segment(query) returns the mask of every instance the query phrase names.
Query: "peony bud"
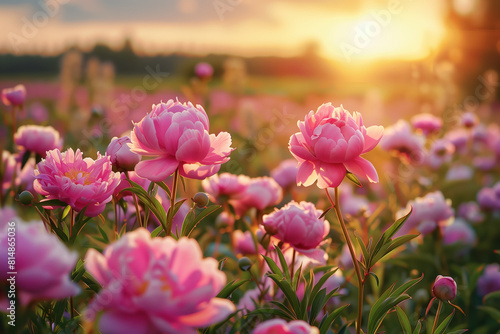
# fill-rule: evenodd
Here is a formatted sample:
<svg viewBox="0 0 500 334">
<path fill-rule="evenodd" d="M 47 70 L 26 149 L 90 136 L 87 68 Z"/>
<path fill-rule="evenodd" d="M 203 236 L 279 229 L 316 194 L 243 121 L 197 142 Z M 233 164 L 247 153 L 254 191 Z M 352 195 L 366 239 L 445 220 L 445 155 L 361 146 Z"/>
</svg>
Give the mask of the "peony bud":
<svg viewBox="0 0 500 334">
<path fill-rule="evenodd" d="M 233 226 L 235 221 L 234 217 L 226 212 L 222 212 L 219 216 L 217 216 L 215 223 L 215 227 L 219 229 L 222 228 L 228 227 L 229 226 Z"/>
<path fill-rule="evenodd" d="M 133 171 L 135 167 L 141 160 L 141 155 L 138 154 L 131 151 L 128 145 L 132 140 L 127 136 L 119 138 L 117 137 L 113 137 L 106 151 L 106 155 L 110 156 L 111 161 L 114 171 Z"/>
<path fill-rule="evenodd" d="M 19 194 L 18 198 L 21 203 L 25 205 L 29 205 L 32 204 L 34 197 L 32 193 L 26 190 Z"/>
<path fill-rule="evenodd" d="M 241 257 L 243 258 L 239 259 L 238 264 L 239 268 L 243 271 L 247 271 L 251 269 L 252 264 L 251 260 L 247 257 Z"/>
<path fill-rule="evenodd" d="M 197 192 L 192 199 L 196 204 L 198 208 L 204 208 L 208 205 L 209 201 L 208 195 L 207 194 L 202 192 Z"/>
<path fill-rule="evenodd" d="M 455 281 L 451 277 L 447 276 L 438 275 L 436 279 L 432 288 L 432 295 L 442 301 L 451 301 L 455 299 L 457 292 L 457 286 Z"/>
<path fill-rule="evenodd" d="M 21 84 L 16 86 L 12 88 L 7 88 L 2 90 L 1 95 L 2 102 L 6 105 L 21 106 L 24 102 L 26 98 L 26 91 L 25 86 Z"/>
</svg>

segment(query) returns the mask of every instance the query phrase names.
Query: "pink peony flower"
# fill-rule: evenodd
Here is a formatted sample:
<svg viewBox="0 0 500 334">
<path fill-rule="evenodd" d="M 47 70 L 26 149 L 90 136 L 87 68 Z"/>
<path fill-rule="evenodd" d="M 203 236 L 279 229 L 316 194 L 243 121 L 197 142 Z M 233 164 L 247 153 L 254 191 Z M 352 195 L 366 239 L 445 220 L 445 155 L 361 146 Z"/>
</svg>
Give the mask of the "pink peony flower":
<svg viewBox="0 0 500 334">
<path fill-rule="evenodd" d="M 13 186 L 13 182 L 14 173 L 18 174 L 20 165 L 16 160 L 15 156 L 8 151 L 4 150 L 2 153 L 2 173 L 0 176 L 2 176 L 1 183 L 1 190 L 5 195 L 9 189 Z"/>
<path fill-rule="evenodd" d="M 473 158 L 472 164 L 478 169 L 484 171 L 488 171 L 498 166 L 496 157 L 494 156 L 477 156 Z"/>
<path fill-rule="evenodd" d="M 131 139 L 127 136 L 117 138 L 119 137 L 113 137 L 106 151 L 106 155 L 110 156 L 111 162 L 113 166 L 113 171 L 133 171 L 136 165 L 140 162 L 141 158 L 139 154 L 132 152 L 128 144 L 131 143 Z"/>
<path fill-rule="evenodd" d="M 440 130 L 443 124 L 442 119 L 438 117 L 428 113 L 424 113 L 416 115 L 412 118 L 412 124 L 415 129 L 420 130 L 426 135 L 436 132 Z"/>
<path fill-rule="evenodd" d="M 195 67 L 195 75 L 202 79 L 206 78 L 210 78 L 213 74 L 213 68 L 210 64 L 204 62 L 198 63 Z"/>
<path fill-rule="evenodd" d="M 267 320 L 255 327 L 252 334 L 319 334 L 319 329 L 316 327 L 312 327 L 306 322 L 302 320 L 295 320 L 288 323 L 282 319 L 273 319 L 271 320 Z"/>
<path fill-rule="evenodd" d="M 69 251 L 59 239 L 53 234 L 46 232 L 41 221 L 34 223 L 20 223 L 16 220 L 15 227 L 6 224 L 0 231 L 0 248 L 1 252 L 0 273 L 0 281 L 7 285 L 8 273 L 14 270 L 8 269 L 8 232 L 15 230 L 16 255 L 15 271 L 17 272 L 15 281 L 16 289 L 22 305 L 26 305 L 33 301 L 60 299 L 77 295 L 80 291 L 79 285 L 71 281 L 71 273 L 78 259 L 76 252 Z"/>
<path fill-rule="evenodd" d="M 471 128 L 475 126 L 479 123 L 479 119 L 478 118 L 474 113 L 470 112 L 466 112 L 462 114 L 461 121 L 462 125 L 467 128 Z"/>
<path fill-rule="evenodd" d="M 474 173 L 474 171 L 469 166 L 465 165 L 453 165 L 447 172 L 445 178 L 445 180 L 449 181 L 468 180 L 472 178 Z"/>
<path fill-rule="evenodd" d="M 61 149 L 62 147 L 63 140 L 60 136 L 59 132 L 50 126 L 28 125 L 24 125 L 19 127 L 14 136 L 14 140 L 20 152 L 27 151 L 33 152 L 45 158 L 46 152 L 55 149 Z"/>
<path fill-rule="evenodd" d="M 22 106 L 26 98 L 26 90 L 24 85 L 20 84 L 12 88 L 7 88 L 2 90 L 1 97 L 2 101 L 6 106 L 10 105 L 17 106 Z"/>
<path fill-rule="evenodd" d="M 35 122 L 36 123 L 41 123 L 45 122 L 49 118 L 49 114 L 46 107 L 43 104 L 36 102 L 30 105 L 28 114 Z"/>
<path fill-rule="evenodd" d="M 371 150 L 379 143 L 383 133 L 383 126 L 364 127 L 361 115 L 355 111 L 352 115 L 342 107 L 335 108 L 329 103 L 320 106 L 316 112 L 310 111 L 303 122 L 299 121 L 298 126 L 300 131 L 291 136 L 289 143 L 290 152 L 300 162 L 297 177 L 297 185 L 311 186 L 318 179 L 317 186 L 322 189 L 329 187 L 338 187 L 345 176 L 347 170 L 358 176 L 365 177 L 371 182 L 378 182 L 378 176 L 376 170 L 370 162 L 359 156 Z"/>
<path fill-rule="evenodd" d="M 212 258 L 203 259 L 200 247 L 194 239 L 181 238 L 177 241 L 170 237 L 152 239 L 148 231 L 142 228 L 127 233 L 120 239 L 106 248 L 103 255 L 93 249 L 89 250 L 85 258 L 85 267 L 104 288 L 87 308 L 86 317 L 93 320 L 99 311 L 103 311 L 99 324 L 102 333 L 132 333 L 136 334 L 147 333 L 196 333 L 196 327 L 205 327 L 223 320 L 235 310 L 235 306 L 228 300 L 214 297 L 224 286 L 226 279 L 225 274 L 218 270 L 218 262 Z"/>
<path fill-rule="evenodd" d="M 407 207 L 396 214 L 398 219 L 410 211 L 410 207 L 413 207 L 413 212 L 403 225 L 396 235 L 399 236 L 409 233 L 416 230 L 423 234 L 431 233 L 434 229 L 440 226 L 446 225 L 449 219 L 454 216 L 454 211 L 451 205 L 451 200 L 445 199 L 443 195 L 439 190 L 425 195 L 424 197 L 419 197 L 414 200 L 408 202 Z"/>
<path fill-rule="evenodd" d="M 7 206 L 3 207 L 0 207 L 0 217 L 2 217 L 0 220 L 0 230 L 4 230 L 2 229 L 7 226 L 8 222 L 12 221 L 13 219 L 17 217 L 17 213 L 15 209 L 11 207 Z"/>
<path fill-rule="evenodd" d="M 234 241 L 235 249 L 235 253 L 244 255 L 264 253 L 264 248 L 257 241 L 257 249 L 256 249 L 252 235 L 251 231 L 247 231 L 243 232 L 240 230 L 233 230 L 232 237 Z"/>
<path fill-rule="evenodd" d="M 323 212 L 315 208 L 314 204 L 304 201 L 299 203 L 292 201 L 279 210 L 276 209 L 274 212 L 263 217 L 263 224 L 265 229 L 269 234 L 282 241 L 290 244 L 292 248 L 305 255 L 319 262 L 323 262 L 326 254 L 322 249 L 318 249 L 324 239 L 328 234 L 330 230 L 329 222 L 323 218 L 319 219 Z"/>
<path fill-rule="evenodd" d="M 457 285 L 453 278 L 446 276 L 438 275 L 434 283 L 432 289 L 432 295 L 442 301 L 451 301 L 455 299 L 457 292 Z"/>
<path fill-rule="evenodd" d="M 162 181 L 178 169 L 181 175 L 190 178 L 203 179 L 218 172 L 221 164 L 229 160 L 229 155 L 232 150 L 231 146 L 231 138 L 228 132 L 222 132 L 217 135 L 209 134 L 209 121 L 206 112 L 200 105 L 194 106 L 189 102 L 185 104 L 169 100 L 168 102 L 154 105 L 152 111 L 148 114 L 138 123 L 134 124 L 134 129 L 131 135 L 131 151 L 153 159 L 140 161 L 134 169 L 138 175 L 153 181 Z"/>
<path fill-rule="evenodd" d="M 268 207 L 278 204 L 282 200 L 283 196 L 282 189 L 272 178 L 264 176 L 262 177 L 252 178 L 246 190 L 235 199 L 230 202 L 233 206 L 238 216 L 242 215 L 251 208 L 255 208 L 259 210 L 263 210 Z"/>
<path fill-rule="evenodd" d="M 271 176 L 282 188 L 286 188 L 292 186 L 296 184 L 297 175 L 298 171 L 297 161 L 293 159 L 288 159 L 281 162 L 278 167 L 271 171 Z"/>
<path fill-rule="evenodd" d="M 343 215 L 350 215 L 354 216 L 364 211 L 369 212 L 370 207 L 370 203 L 366 197 L 354 194 L 351 185 L 347 184 L 343 184 L 341 187 L 339 202 L 340 206 L 341 206 Z M 334 195 L 330 192 L 331 196 Z"/>
<path fill-rule="evenodd" d="M 443 241 L 442 239 L 444 245 L 450 245 L 455 243 L 459 243 L 465 247 L 465 251 L 476 244 L 476 234 L 474 230 L 466 221 L 461 218 L 456 218 L 452 224 L 444 227 L 443 230 Z"/>
<path fill-rule="evenodd" d="M 387 151 L 393 152 L 397 156 L 407 163 L 418 164 L 423 163 L 425 154 L 424 149 L 425 139 L 423 136 L 412 133 L 410 125 L 404 120 L 399 120 L 396 124 L 386 129 L 384 136 L 380 143 L 381 148 Z"/>
<path fill-rule="evenodd" d="M 477 289 L 479 296 L 483 297 L 492 292 L 499 291 L 500 289 L 500 264 L 490 264 L 485 267 L 483 274 L 479 278 L 477 282 Z"/>
<path fill-rule="evenodd" d="M 479 205 L 475 202 L 467 202 L 461 204 L 458 209 L 458 217 L 460 217 L 471 223 L 478 223 L 483 221 L 484 220 L 484 216 L 480 209 Z"/>
<path fill-rule="evenodd" d="M 202 185 L 205 192 L 209 194 L 211 201 L 217 203 L 221 203 L 229 199 L 233 199 L 236 197 L 241 197 L 250 184 L 250 178 L 245 175 L 236 175 L 228 173 L 223 173 L 219 175 L 214 175 L 202 181 Z"/>
<path fill-rule="evenodd" d="M 485 187 L 480 190 L 477 195 L 477 201 L 479 205 L 482 209 L 489 210 L 500 210 L 500 181 L 491 188 Z"/>
<path fill-rule="evenodd" d="M 450 163 L 453 157 L 455 150 L 455 146 L 449 141 L 445 139 L 438 139 L 432 143 L 427 159 L 427 163 L 433 168 L 438 168 L 444 164 Z"/>
<path fill-rule="evenodd" d="M 466 129 L 460 128 L 449 131 L 444 138 L 450 141 L 455 147 L 455 151 L 459 153 L 461 153 L 465 152 L 467 148 L 467 144 L 469 137 L 469 133 Z"/>
<path fill-rule="evenodd" d="M 74 210 L 79 211 L 86 207 L 85 215 L 91 217 L 96 216 L 103 212 L 106 204 L 111 201 L 113 193 L 115 189 L 121 181 L 120 174 L 112 172 L 112 168 L 110 158 L 106 156 L 102 157 L 99 153 L 96 160 L 89 158 L 83 159 L 81 151 L 78 149 L 75 153 L 71 148 L 62 153 L 58 149 L 52 150 L 47 152 L 47 157 L 38 164 L 35 173 L 34 190 L 48 199 L 58 199 L 70 205 Z M 54 207 L 46 207 L 51 210 Z"/>
</svg>

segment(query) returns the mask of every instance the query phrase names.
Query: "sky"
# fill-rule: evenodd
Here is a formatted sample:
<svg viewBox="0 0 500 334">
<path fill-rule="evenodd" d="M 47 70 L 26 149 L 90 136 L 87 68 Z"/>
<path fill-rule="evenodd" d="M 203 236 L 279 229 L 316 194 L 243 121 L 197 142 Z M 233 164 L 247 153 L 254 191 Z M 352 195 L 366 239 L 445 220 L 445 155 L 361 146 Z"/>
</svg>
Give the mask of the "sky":
<svg viewBox="0 0 500 334">
<path fill-rule="evenodd" d="M 436 48 L 445 36 L 445 28 L 443 23 L 444 1 L 432 0 L 162 0 L 2 0 L 0 7 L 0 29 L 4 32 L 0 36 L 0 51 L 18 54 L 29 53 L 55 54 L 74 44 L 84 48 L 90 48 L 97 42 L 106 43 L 119 49 L 125 38 L 130 37 L 136 50 L 145 54 L 184 52 L 197 54 L 224 53 L 248 56 L 292 56 L 300 54 L 311 41 L 318 45 L 320 55 L 334 60 L 347 62 L 380 59 L 417 59 L 425 57 Z"/>
</svg>

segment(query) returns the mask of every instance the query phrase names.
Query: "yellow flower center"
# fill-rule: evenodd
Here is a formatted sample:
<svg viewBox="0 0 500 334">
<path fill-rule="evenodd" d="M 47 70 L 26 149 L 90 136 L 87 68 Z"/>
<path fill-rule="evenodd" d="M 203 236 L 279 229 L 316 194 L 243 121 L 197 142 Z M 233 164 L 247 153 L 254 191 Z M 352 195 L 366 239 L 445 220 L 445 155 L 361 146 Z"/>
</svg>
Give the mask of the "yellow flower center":
<svg viewBox="0 0 500 334">
<path fill-rule="evenodd" d="M 74 170 L 67 171 L 64 175 L 69 178 L 74 182 L 78 184 L 81 184 L 88 185 L 92 184 L 92 179 L 89 172 L 81 171 L 82 170 L 72 169 Z"/>
</svg>

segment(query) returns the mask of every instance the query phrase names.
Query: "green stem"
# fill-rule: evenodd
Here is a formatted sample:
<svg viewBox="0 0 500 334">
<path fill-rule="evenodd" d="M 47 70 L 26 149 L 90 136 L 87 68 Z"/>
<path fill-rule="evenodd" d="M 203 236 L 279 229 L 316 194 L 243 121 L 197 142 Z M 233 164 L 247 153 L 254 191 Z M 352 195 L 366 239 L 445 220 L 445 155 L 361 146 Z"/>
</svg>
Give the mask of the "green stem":
<svg viewBox="0 0 500 334">
<path fill-rule="evenodd" d="M 171 235 L 171 231 L 173 224 L 174 215 L 173 213 L 174 209 L 177 190 L 178 184 L 179 175 L 179 171 L 177 168 L 175 172 L 174 171 L 172 190 L 171 188 L 170 205 L 169 212 L 172 212 L 172 214 L 169 214 L 167 218 L 167 225 L 166 236 L 170 236 Z"/>
<path fill-rule="evenodd" d="M 290 276 L 292 279 L 293 281 L 294 274 L 294 270 L 296 255 L 296 251 L 294 248 L 293 251 L 291 266 L 290 271 Z"/>
<path fill-rule="evenodd" d="M 357 260 L 354 248 L 347 229 L 340 209 L 339 202 L 339 194 L 338 187 L 335 187 L 335 203 L 332 199 L 328 191 L 328 188 L 325 189 L 328 198 L 335 211 L 341 227 L 344 236 L 350 252 L 351 257 L 356 274 L 358 282 L 358 304 L 356 328 L 356 334 L 360 334 L 361 332 L 362 313 L 363 301 L 363 297 L 364 279 L 362 278 L 360 269 Z"/>
<path fill-rule="evenodd" d="M 112 200 L 112 202 L 114 211 L 115 227 L 115 231 L 118 237 L 118 220 L 117 207 L 117 203 L 114 197 Z"/>
<path fill-rule="evenodd" d="M 433 326 L 431 333 L 432 334 L 434 334 L 437 327 L 438 321 L 438 319 L 440 315 L 442 308 L 443 303 L 440 299 L 439 302 L 438 307 L 434 321 Z"/>
<path fill-rule="evenodd" d="M 72 232 L 72 228 L 75 222 L 75 217 L 73 208 L 71 208 L 71 219 L 69 227 L 69 237 L 71 240 Z"/>
</svg>

